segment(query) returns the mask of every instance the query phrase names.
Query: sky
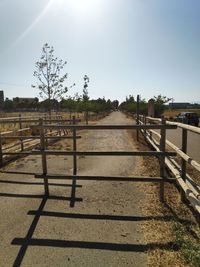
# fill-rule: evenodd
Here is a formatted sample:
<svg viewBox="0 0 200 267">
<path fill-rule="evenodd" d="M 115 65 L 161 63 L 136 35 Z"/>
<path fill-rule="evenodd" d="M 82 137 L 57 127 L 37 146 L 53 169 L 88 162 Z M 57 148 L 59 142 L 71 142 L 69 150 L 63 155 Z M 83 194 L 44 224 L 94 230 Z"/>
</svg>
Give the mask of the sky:
<svg viewBox="0 0 200 267">
<path fill-rule="evenodd" d="M 55 48 L 55 56 L 67 61 L 65 69 L 68 74 L 67 87 L 76 82 L 76 86 L 68 90 L 68 96 L 73 96 L 76 92 L 81 93 L 83 86 L 83 78 L 86 73 L 90 78 L 88 90 L 91 98 L 103 97 L 123 101 L 127 95 L 139 95 L 147 100 L 160 94 L 173 98 L 175 102 L 200 102 L 200 0 L 194 0 L 27 0 L 0 0 L 0 89 L 4 91 L 5 97 L 37 97 L 39 93 L 37 89 L 30 87 L 37 82 L 33 76 L 35 68 L 35 62 L 40 59 L 42 47 L 46 42 Z"/>
</svg>

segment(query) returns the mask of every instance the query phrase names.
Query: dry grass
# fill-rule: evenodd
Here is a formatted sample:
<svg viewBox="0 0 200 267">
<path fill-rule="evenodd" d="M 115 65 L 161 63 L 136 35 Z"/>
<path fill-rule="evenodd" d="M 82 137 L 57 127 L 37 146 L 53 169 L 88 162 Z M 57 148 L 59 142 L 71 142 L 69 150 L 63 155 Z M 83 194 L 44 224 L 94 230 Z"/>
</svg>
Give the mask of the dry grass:
<svg viewBox="0 0 200 267">
<path fill-rule="evenodd" d="M 165 110 L 163 115 L 168 118 L 172 118 L 178 115 L 179 113 L 184 112 L 196 112 L 200 118 L 200 109 L 168 109 L 170 110 Z"/>
<path fill-rule="evenodd" d="M 145 240 L 147 244 L 155 243 L 166 246 L 166 249 L 161 246 L 155 249 L 150 249 L 148 253 L 148 265 L 154 267 L 178 266 L 176 267 L 196 266 L 194 267 L 200 266 L 200 246 L 199 248 L 200 233 L 199 224 L 190 208 L 185 204 L 181 200 L 179 192 L 173 184 L 165 184 L 165 203 L 161 203 L 159 200 L 159 184 L 155 184 L 143 184 L 138 186 L 146 193 L 146 199 L 142 203 L 144 216 L 152 216 L 152 219 L 144 221 L 143 228 L 145 236 Z M 141 167 L 138 171 L 137 175 L 146 176 L 144 175 L 159 176 L 159 161 L 155 158 L 143 157 L 141 161 Z M 142 136 L 140 134 L 140 142 L 137 143 L 139 149 L 144 150 L 150 150 L 150 149 L 145 142 Z M 133 135 L 134 140 L 136 140 L 134 133 Z"/>
</svg>

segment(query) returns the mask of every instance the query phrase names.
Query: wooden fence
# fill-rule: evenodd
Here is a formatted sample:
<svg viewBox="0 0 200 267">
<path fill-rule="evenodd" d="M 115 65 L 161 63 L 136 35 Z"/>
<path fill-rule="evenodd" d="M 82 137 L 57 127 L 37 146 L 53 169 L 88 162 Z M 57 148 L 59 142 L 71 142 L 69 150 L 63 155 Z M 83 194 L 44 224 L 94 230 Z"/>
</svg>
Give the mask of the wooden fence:
<svg viewBox="0 0 200 267">
<path fill-rule="evenodd" d="M 29 148 L 29 150 L 36 146 L 40 143 L 40 134 L 31 130 L 30 125 L 39 124 L 41 120 L 45 122 L 50 124 L 55 123 L 61 125 L 72 123 L 73 121 L 69 119 L 65 119 L 60 115 L 50 115 L 45 114 L 40 116 L 29 116 L 23 117 L 20 115 L 17 117 L 4 118 L 0 118 L 0 127 L 3 128 L 2 126 L 6 124 L 10 124 L 15 126 L 15 130 L 8 131 L 0 133 L 0 168 L 7 162 L 9 153 L 12 154 L 12 151 L 17 152 L 26 152 Z M 50 140 L 51 142 L 60 139 L 65 138 L 69 138 L 66 132 L 60 133 L 62 132 L 57 130 L 55 131 L 45 131 L 45 139 L 46 141 Z M 80 119 L 76 119 L 76 122 L 80 121 Z M 26 125 L 26 127 L 23 126 Z"/>
<path fill-rule="evenodd" d="M 180 123 L 173 122 L 169 121 L 165 121 L 163 117 L 162 119 L 156 118 L 146 117 L 143 115 L 139 115 L 138 124 L 144 126 L 154 123 L 155 125 L 162 122 L 169 126 L 176 126 L 182 130 L 182 136 L 180 137 L 182 140 L 181 149 L 168 140 L 165 140 L 165 146 L 174 150 L 181 159 L 181 164 L 174 158 L 170 156 L 167 156 L 164 161 L 166 166 L 170 171 L 176 179 L 177 184 L 181 190 L 182 198 L 183 199 L 187 198 L 196 211 L 200 214 L 200 185 L 193 180 L 191 176 L 187 172 L 187 164 L 191 165 L 194 170 L 200 173 L 200 165 L 197 161 L 192 158 L 187 154 L 188 138 L 188 130 L 196 134 L 200 134 L 200 128 Z M 153 129 L 146 130 L 145 128 L 140 130 L 144 136 L 146 140 L 155 150 L 159 152 L 161 148 L 159 143 L 162 138 L 162 131 L 160 134 Z"/>
<path fill-rule="evenodd" d="M 37 178 L 44 179 L 44 185 L 45 195 L 49 196 L 49 188 L 48 179 L 72 179 L 73 184 L 74 186 L 77 180 L 90 180 L 107 181 L 136 182 L 140 181 L 145 182 L 160 182 L 160 200 L 163 201 L 164 199 L 164 184 L 167 182 L 172 182 L 176 181 L 172 178 L 167 178 L 164 171 L 165 165 L 164 167 L 165 158 L 171 156 L 175 156 L 177 152 L 166 151 L 165 147 L 166 135 L 166 129 L 176 129 L 178 126 L 171 125 L 167 125 L 163 123 L 156 125 L 80 125 L 76 124 L 75 118 L 73 118 L 73 125 L 64 125 L 44 124 L 44 120 L 40 120 L 40 125 L 34 125 L 30 128 L 40 131 L 40 149 L 24 152 L 6 152 L 2 154 L 6 155 L 10 154 L 14 155 L 18 154 L 31 155 L 41 155 L 42 161 L 42 174 L 34 176 Z M 77 151 L 77 138 L 81 138 L 77 134 L 77 130 L 84 130 L 82 129 L 91 130 L 108 130 L 112 129 L 117 130 L 140 130 L 161 129 L 161 134 L 160 151 Z M 102 176 L 83 176 L 77 175 L 77 156 L 81 156 L 91 156 L 151 156 L 149 157 L 155 156 L 160 158 L 160 177 L 140 177 Z M 48 150 L 45 143 L 45 130 L 71 130 L 72 134 L 69 138 L 71 138 L 73 142 L 73 151 L 63 150 Z M 73 157 L 73 170 L 72 175 L 68 175 L 48 174 L 47 165 L 47 155 L 67 155 Z"/>
<path fill-rule="evenodd" d="M 20 117 L 0 119 L 0 123 L 14 123 L 19 125 L 19 129 L 14 131 L 5 132 L 0 134 L 0 165 L 3 166 L 5 157 L 9 156 L 28 155 L 41 155 L 42 161 L 42 174 L 35 177 L 44 179 L 45 194 L 49 196 L 49 188 L 48 179 L 72 179 L 74 184 L 77 179 L 82 180 L 125 181 L 136 182 L 138 181 L 147 182 L 160 182 L 160 200 L 164 201 L 164 186 L 165 182 L 176 182 L 182 190 L 182 198 L 187 198 L 195 209 L 200 213 L 200 187 L 191 177 L 187 172 L 187 164 L 191 165 L 196 171 L 200 172 L 200 164 L 189 156 L 187 154 L 187 140 L 188 130 L 199 135 L 200 129 L 196 127 L 174 122 L 165 121 L 165 119 L 152 118 L 138 115 L 137 125 L 78 125 L 74 115 L 72 120 L 65 120 L 60 116 L 48 118 L 46 115 L 41 117 Z M 77 175 L 77 156 L 155 156 L 159 158 L 160 168 L 160 177 L 135 177 L 91 176 L 81 176 Z M 82 129 L 91 130 L 132 130 L 141 131 L 146 139 L 156 151 L 77 151 L 77 139 L 82 137 L 77 135 L 77 131 Z M 73 157 L 73 171 L 72 175 L 68 176 L 52 175 L 48 174 L 47 165 L 47 155 L 67 155 Z M 47 144 L 47 140 L 58 140 L 64 138 L 73 140 L 73 151 L 63 150 L 48 150 Z M 178 127 L 182 129 L 182 145 L 181 149 L 166 139 L 166 129 L 175 129 Z M 20 148 L 16 149 L 14 145 L 5 149 L 3 143 L 10 140 L 19 140 Z M 26 141 L 37 141 L 33 146 L 40 144 L 40 149 L 34 150 L 27 150 L 25 147 Z M 26 132 L 31 130 L 39 133 L 34 136 L 26 135 Z M 165 169 L 166 165 L 173 177 L 169 178 L 166 176 Z M 35 124 L 27 128 L 22 127 L 23 123 Z M 181 158 L 181 164 L 173 157 L 177 155 Z M 71 135 L 66 135 L 66 130 L 70 130 Z M 16 151 L 10 151 L 9 148 L 14 148 Z M 173 151 L 168 151 L 169 146 Z M 159 133 L 154 130 L 161 130 Z"/>
</svg>

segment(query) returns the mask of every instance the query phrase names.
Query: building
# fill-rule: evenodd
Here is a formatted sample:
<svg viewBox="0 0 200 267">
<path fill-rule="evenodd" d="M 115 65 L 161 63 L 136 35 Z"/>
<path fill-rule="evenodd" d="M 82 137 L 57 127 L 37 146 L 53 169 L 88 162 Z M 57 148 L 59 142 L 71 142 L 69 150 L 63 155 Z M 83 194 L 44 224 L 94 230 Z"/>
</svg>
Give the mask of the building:
<svg viewBox="0 0 200 267">
<path fill-rule="evenodd" d="M 169 108 L 174 109 L 181 109 L 190 108 L 192 105 L 190 103 L 184 102 L 171 102 L 173 103 L 169 103 Z"/>
</svg>

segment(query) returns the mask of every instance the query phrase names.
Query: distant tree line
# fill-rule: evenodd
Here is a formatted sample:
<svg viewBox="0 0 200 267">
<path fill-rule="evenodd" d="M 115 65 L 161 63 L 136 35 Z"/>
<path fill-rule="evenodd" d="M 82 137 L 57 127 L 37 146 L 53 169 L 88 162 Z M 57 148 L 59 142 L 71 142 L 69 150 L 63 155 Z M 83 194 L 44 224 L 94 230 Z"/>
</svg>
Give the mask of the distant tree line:
<svg viewBox="0 0 200 267">
<path fill-rule="evenodd" d="M 55 99 L 51 99 L 50 102 L 52 112 L 53 111 L 64 111 L 77 112 L 88 111 L 98 113 L 105 111 L 117 110 L 119 104 L 118 100 L 111 101 L 110 99 L 106 100 L 105 98 L 91 99 L 84 99 L 76 93 L 76 96 L 72 98 L 73 97 L 63 98 L 63 99 L 59 101 Z M 3 109 L 8 112 L 9 111 L 42 111 L 44 112 L 49 111 L 49 101 L 48 99 L 41 101 L 40 102 L 38 98 L 29 99 L 28 100 L 24 99 L 24 101 L 19 98 L 14 98 L 13 100 L 6 98 L 4 102 L 4 106 Z"/>
<path fill-rule="evenodd" d="M 153 101 L 154 99 L 155 111 L 155 116 L 157 117 L 161 116 L 165 109 L 168 109 L 168 106 L 164 105 L 171 100 L 165 96 L 159 95 L 158 96 L 154 96 Z M 137 103 L 135 99 L 132 95 L 129 95 L 124 102 L 121 103 L 119 107 L 120 110 L 133 113 L 136 113 Z M 147 115 L 148 113 L 148 102 L 144 99 L 140 99 L 139 104 L 139 108 L 140 114 Z"/>
</svg>

